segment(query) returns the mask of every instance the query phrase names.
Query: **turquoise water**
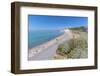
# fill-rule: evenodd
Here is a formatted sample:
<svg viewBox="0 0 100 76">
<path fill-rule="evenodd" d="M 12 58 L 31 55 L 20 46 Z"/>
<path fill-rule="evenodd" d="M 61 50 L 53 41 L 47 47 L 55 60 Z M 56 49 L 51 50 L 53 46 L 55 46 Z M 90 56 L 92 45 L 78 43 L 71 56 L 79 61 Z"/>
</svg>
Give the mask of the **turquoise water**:
<svg viewBox="0 0 100 76">
<path fill-rule="evenodd" d="M 60 31 L 55 30 L 57 31 L 51 30 L 53 31 L 49 30 L 50 31 L 45 30 L 47 31 L 29 31 L 28 36 L 28 47 L 29 49 L 36 46 L 48 41 L 56 37 L 61 35 L 62 34 L 64 33 Z"/>
</svg>

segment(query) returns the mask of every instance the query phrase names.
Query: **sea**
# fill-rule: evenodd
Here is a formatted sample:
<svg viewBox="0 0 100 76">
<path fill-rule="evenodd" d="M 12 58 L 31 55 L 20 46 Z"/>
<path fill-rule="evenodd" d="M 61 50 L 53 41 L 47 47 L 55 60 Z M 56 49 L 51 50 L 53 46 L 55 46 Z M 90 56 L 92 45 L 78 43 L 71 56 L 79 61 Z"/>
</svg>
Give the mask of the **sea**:
<svg viewBox="0 0 100 76">
<path fill-rule="evenodd" d="M 35 30 L 33 31 L 29 31 L 28 34 L 28 48 L 30 49 L 39 45 L 43 44 L 43 43 L 53 39 L 63 34 L 64 32 L 63 31 L 55 30 Z"/>
</svg>

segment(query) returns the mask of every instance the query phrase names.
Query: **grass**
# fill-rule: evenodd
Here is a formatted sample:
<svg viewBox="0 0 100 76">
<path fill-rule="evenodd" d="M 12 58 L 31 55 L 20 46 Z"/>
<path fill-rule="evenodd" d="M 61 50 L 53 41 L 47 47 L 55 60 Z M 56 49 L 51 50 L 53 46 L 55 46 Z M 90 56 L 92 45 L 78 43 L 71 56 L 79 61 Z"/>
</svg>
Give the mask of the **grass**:
<svg viewBox="0 0 100 76">
<path fill-rule="evenodd" d="M 67 41 L 62 44 L 59 45 L 57 51 L 56 50 L 57 54 L 64 56 L 62 57 L 66 57 L 67 55 L 67 58 L 73 58 L 71 59 L 82 58 L 87 58 L 88 56 L 88 48 L 87 50 L 88 46 L 87 39 L 88 41 L 87 36 L 87 32 L 83 32 L 78 30 L 76 32 L 75 30 L 71 32 L 73 32 L 73 38 Z"/>
<path fill-rule="evenodd" d="M 70 30 L 79 31 L 86 31 L 87 30 L 86 27 L 82 26 L 79 27 L 69 28 Z"/>
</svg>

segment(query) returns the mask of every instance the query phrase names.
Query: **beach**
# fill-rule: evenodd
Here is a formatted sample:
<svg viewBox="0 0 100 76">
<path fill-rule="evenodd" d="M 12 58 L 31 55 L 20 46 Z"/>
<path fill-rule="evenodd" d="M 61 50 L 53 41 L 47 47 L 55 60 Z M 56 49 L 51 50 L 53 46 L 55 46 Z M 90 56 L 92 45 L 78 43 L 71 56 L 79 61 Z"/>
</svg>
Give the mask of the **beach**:
<svg viewBox="0 0 100 76">
<path fill-rule="evenodd" d="M 63 42 L 68 40 L 72 38 L 72 34 L 70 30 L 69 29 L 65 29 L 63 30 L 64 32 L 65 33 L 55 38 L 40 45 L 32 48 L 30 50 L 29 48 L 28 55 L 28 60 L 46 60 L 51 59 L 55 56 L 53 55 L 56 55 L 56 51 L 58 47 L 59 44 L 63 43 Z"/>
</svg>

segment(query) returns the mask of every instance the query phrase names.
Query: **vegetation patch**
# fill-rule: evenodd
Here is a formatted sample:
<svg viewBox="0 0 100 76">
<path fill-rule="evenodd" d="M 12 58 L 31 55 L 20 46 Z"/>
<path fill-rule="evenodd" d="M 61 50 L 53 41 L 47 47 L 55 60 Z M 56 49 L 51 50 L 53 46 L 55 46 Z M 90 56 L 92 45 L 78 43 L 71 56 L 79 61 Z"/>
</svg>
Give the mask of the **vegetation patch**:
<svg viewBox="0 0 100 76">
<path fill-rule="evenodd" d="M 87 58 L 88 56 L 88 48 L 87 50 L 88 46 L 87 39 L 88 41 L 87 36 L 87 32 L 80 32 L 80 31 L 77 33 L 76 34 L 74 30 L 73 34 L 73 38 L 59 45 L 57 51 L 56 50 L 57 54 L 58 54 L 68 58 L 74 58 L 72 59 L 81 58 Z"/>
</svg>

